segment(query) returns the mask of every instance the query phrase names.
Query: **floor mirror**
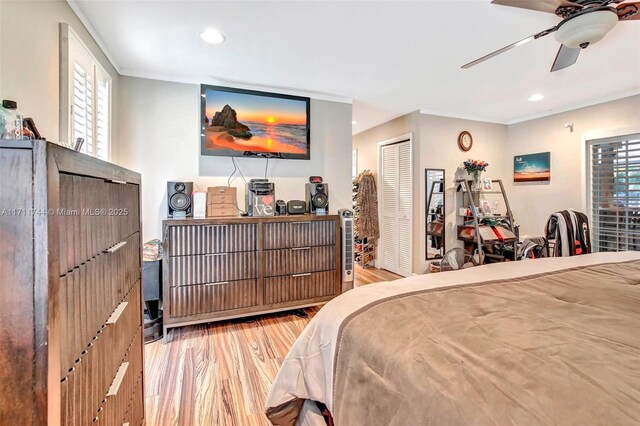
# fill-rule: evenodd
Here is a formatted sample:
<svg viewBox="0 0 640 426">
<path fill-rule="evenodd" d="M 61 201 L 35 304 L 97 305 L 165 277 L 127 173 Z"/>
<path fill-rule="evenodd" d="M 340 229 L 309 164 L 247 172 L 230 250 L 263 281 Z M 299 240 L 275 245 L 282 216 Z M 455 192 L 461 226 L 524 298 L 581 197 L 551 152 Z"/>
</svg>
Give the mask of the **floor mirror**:
<svg viewBox="0 0 640 426">
<path fill-rule="evenodd" d="M 425 171 L 426 215 L 426 260 L 438 259 L 443 257 L 445 250 L 445 196 L 444 198 L 445 184 L 444 180 L 445 174 L 445 169 L 431 169 L 427 168 Z"/>
</svg>

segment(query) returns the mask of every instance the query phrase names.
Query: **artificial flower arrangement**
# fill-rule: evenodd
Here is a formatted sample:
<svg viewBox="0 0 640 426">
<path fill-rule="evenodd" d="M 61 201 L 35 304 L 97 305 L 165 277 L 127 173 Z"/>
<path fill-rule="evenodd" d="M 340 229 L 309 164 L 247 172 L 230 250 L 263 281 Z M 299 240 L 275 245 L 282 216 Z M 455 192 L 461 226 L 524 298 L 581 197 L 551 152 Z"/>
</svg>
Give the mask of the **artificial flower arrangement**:
<svg viewBox="0 0 640 426">
<path fill-rule="evenodd" d="M 469 159 L 463 163 L 464 167 L 468 174 L 473 177 L 471 188 L 472 191 L 480 191 L 482 187 L 480 180 L 481 173 L 485 171 L 489 164 L 489 163 L 482 161 Z"/>
<path fill-rule="evenodd" d="M 489 164 L 489 163 L 482 161 L 474 160 L 468 159 L 470 160 L 464 161 L 464 167 L 468 174 L 478 174 L 485 171 Z"/>
</svg>

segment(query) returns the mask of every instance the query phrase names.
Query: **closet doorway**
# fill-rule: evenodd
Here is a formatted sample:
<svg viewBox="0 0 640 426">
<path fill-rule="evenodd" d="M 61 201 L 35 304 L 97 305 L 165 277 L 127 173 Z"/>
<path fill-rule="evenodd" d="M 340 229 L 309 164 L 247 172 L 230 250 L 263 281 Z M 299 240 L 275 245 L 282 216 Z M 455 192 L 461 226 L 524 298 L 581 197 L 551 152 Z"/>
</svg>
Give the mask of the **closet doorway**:
<svg viewBox="0 0 640 426">
<path fill-rule="evenodd" d="M 403 276 L 411 276 L 412 272 L 413 252 L 413 183 L 412 150 L 412 135 L 408 134 L 394 139 L 378 143 L 378 167 L 379 173 L 378 196 L 380 203 L 380 238 L 378 250 L 379 262 L 379 267 Z"/>
</svg>

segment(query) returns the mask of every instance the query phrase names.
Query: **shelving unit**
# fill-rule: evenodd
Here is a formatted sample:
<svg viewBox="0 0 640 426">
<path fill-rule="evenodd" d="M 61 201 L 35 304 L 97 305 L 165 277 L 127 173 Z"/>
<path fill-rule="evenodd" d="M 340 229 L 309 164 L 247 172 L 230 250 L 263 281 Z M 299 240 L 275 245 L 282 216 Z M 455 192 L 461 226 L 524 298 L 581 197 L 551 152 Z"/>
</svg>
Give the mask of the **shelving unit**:
<svg viewBox="0 0 640 426">
<path fill-rule="evenodd" d="M 361 240 L 354 241 L 354 256 L 355 260 L 360 266 L 365 267 L 370 263 L 372 263 L 375 259 L 375 246 L 368 243 L 368 239 L 366 237 Z"/>
<path fill-rule="evenodd" d="M 479 256 L 479 263 L 484 264 L 487 256 L 497 261 L 505 261 L 504 257 L 495 255 L 485 254 L 484 247 L 502 245 L 513 245 L 513 252 L 515 257 L 517 238 L 509 238 L 501 240 L 496 237 L 493 239 L 482 235 L 489 233 L 490 227 L 483 224 L 482 222 L 487 220 L 507 222 L 506 224 L 502 223 L 499 226 L 509 229 L 515 236 L 516 232 L 514 224 L 513 214 L 511 210 L 503 183 L 500 179 L 492 179 L 492 186 L 498 185 L 500 190 L 491 190 L 487 191 L 479 190 L 471 190 L 473 181 L 465 179 L 457 179 L 456 182 L 457 191 L 462 194 L 462 207 L 470 209 L 471 216 L 461 216 L 465 222 L 473 222 L 457 226 L 457 231 L 458 239 L 467 243 L 473 244 L 478 248 Z M 492 214 L 486 215 L 482 213 L 480 196 L 486 194 L 502 195 L 501 200 L 504 204 L 506 210 L 506 214 Z M 468 238 L 461 236 L 461 231 L 470 229 L 468 228 L 473 228 L 475 236 Z"/>
</svg>

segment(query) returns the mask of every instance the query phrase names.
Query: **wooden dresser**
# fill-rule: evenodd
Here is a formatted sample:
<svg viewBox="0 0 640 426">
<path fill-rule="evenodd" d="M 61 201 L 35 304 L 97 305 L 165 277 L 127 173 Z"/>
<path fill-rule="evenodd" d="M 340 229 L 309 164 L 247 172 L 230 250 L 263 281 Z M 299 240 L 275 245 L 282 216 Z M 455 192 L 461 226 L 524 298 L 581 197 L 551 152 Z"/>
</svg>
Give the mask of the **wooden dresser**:
<svg viewBox="0 0 640 426">
<path fill-rule="evenodd" d="M 306 307 L 325 303 L 341 293 L 339 228 L 340 222 L 338 215 L 301 215 L 251 218 L 168 219 L 163 222 L 163 292 L 165 337 L 168 329 L 173 327 Z"/>
<path fill-rule="evenodd" d="M 141 283 L 140 216 L 139 211 L 140 175 L 114 165 L 56 145 L 40 141 L 0 141 L 0 425 L 140 425 L 144 423 L 143 394 L 143 347 Z"/>
</svg>

